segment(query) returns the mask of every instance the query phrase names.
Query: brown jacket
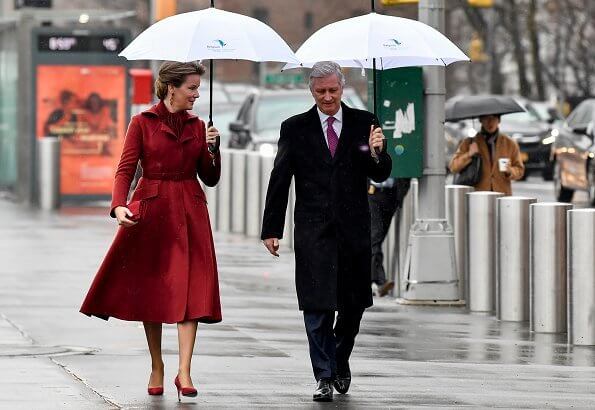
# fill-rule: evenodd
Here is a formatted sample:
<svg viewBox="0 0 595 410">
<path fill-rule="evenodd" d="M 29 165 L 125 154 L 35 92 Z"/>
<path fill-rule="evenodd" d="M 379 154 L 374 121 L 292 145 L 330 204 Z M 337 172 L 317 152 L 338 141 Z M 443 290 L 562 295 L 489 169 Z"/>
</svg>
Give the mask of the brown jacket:
<svg viewBox="0 0 595 410">
<path fill-rule="evenodd" d="M 489 148 L 484 138 L 478 134 L 472 138 L 467 138 L 460 144 L 449 165 L 449 169 L 453 174 L 461 171 L 471 162 L 471 158 L 468 154 L 470 144 L 474 141 L 477 143 L 482 161 L 482 174 L 479 182 L 473 187 L 478 191 L 488 191 L 501 192 L 507 195 L 512 195 L 511 185 L 511 181 L 520 179 L 524 174 L 525 168 L 520 156 L 520 151 L 517 143 L 509 137 L 503 134 L 499 134 L 496 141 L 495 154 L 494 162 L 490 159 Z M 498 162 L 499 158 L 510 158 L 511 175 L 507 176 L 503 173 L 499 171 Z"/>
</svg>

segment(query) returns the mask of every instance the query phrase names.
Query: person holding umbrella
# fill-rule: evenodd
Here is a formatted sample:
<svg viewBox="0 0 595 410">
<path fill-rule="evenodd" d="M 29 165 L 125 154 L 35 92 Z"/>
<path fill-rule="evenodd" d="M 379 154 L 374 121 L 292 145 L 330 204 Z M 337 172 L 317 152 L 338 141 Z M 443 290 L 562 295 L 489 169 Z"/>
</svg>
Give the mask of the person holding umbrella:
<svg viewBox="0 0 595 410">
<path fill-rule="evenodd" d="M 481 168 L 478 181 L 473 187 L 478 191 L 491 191 L 500 192 L 506 195 L 512 195 L 511 181 L 521 179 L 524 174 L 524 165 L 521 158 L 518 144 L 511 138 L 499 132 L 500 114 L 483 114 L 478 117 L 482 127 L 475 137 L 463 140 L 450 162 L 449 169 L 454 174 L 462 172 L 466 167 L 470 165 L 474 156 L 478 155 L 481 159 Z"/>
<path fill-rule="evenodd" d="M 110 215 L 116 219 L 120 227 L 80 309 L 82 313 L 99 317 L 106 320 L 110 317 L 131 321 L 143 321 L 151 359 L 152 368 L 148 385 L 148 395 L 163 395 L 164 365 L 161 354 L 162 323 L 177 323 L 179 346 L 179 367 L 174 382 L 179 395 L 195 397 L 197 393 L 191 378 L 190 370 L 198 322 L 213 323 L 222 321 L 216 260 L 205 195 L 197 179 L 197 174 L 208 187 L 216 185 L 220 177 L 221 163 L 217 145 L 210 151 L 206 144 L 214 144 L 219 133 L 215 127 L 206 128 L 205 123 L 196 116 L 188 113 L 199 96 L 198 88 L 205 69 L 198 61 L 185 63 L 166 61 L 161 65 L 155 85 L 155 93 L 161 102 L 132 118 L 125 139 L 124 147 L 115 177 Z M 139 161 L 142 167 L 142 175 L 129 203 L 125 201 Z"/>
<path fill-rule="evenodd" d="M 296 197 L 294 242 L 296 263 L 296 285 L 299 308 L 303 312 L 312 366 L 317 385 L 313 397 L 313 401 L 333 401 L 333 385 L 339 393 L 346 393 L 350 387 L 351 375 L 349 361 L 364 309 L 372 305 L 370 269 L 371 261 L 370 232 L 370 213 L 367 200 L 367 177 L 381 183 L 390 175 L 392 165 L 391 158 L 383 148 L 383 134 L 374 115 L 366 111 L 353 109 L 342 103 L 341 98 L 345 81 L 339 65 L 333 62 L 317 62 L 310 73 L 310 88 L 315 104 L 309 111 L 287 119 L 282 123 L 276 156 L 267 191 L 261 237 L 266 248 L 273 256 L 279 256 L 279 240 L 283 237 L 284 223 L 291 179 L 295 178 Z"/>
</svg>

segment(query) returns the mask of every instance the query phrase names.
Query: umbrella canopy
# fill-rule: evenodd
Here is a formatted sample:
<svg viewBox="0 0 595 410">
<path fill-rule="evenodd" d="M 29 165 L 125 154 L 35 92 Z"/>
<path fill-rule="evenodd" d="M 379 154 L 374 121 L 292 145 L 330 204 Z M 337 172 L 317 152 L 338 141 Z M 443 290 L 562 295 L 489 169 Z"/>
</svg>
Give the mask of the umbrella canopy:
<svg viewBox="0 0 595 410">
<path fill-rule="evenodd" d="M 521 112 L 525 111 L 523 107 L 516 102 L 512 97 L 497 95 L 473 95 L 475 96 L 454 97 L 448 100 L 445 105 L 445 121 L 456 121 L 466 119 L 475 118 L 484 115 L 499 115 L 517 112 Z"/>
<path fill-rule="evenodd" d="M 280 36 L 269 26 L 251 17 L 221 10 L 212 7 L 207 9 L 175 15 L 164 19 L 150 26 L 131 42 L 119 55 L 131 60 L 147 59 L 185 62 L 210 59 L 240 59 L 260 62 L 264 61 L 285 62 L 299 64 L 295 54 Z"/>
<path fill-rule="evenodd" d="M 457 61 L 469 61 L 468 57 L 453 43 L 441 33 L 432 27 L 416 20 L 384 15 L 372 12 L 366 15 L 350 18 L 327 25 L 311 35 L 295 54 L 303 66 L 311 67 L 315 62 L 331 60 L 344 67 L 374 68 L 374 59 L 376 59 L 376 69 L 386 69 L 410 66 L 423 66 L 430 65 L 445 66 Z M 300 64 L 288 63 L 283 69 L 297 68 Z"/>
</svg>

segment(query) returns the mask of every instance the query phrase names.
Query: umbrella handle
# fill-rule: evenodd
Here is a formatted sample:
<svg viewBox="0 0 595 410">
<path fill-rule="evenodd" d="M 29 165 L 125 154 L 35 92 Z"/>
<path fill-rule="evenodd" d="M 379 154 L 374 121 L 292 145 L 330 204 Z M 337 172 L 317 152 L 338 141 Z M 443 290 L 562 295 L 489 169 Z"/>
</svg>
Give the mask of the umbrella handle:
<svg viewBox="0 0 595 410">
<path fill-rule="evenodd" d="M 216 142 L 213 144 L 208 144 L 208 151 L 213 154 L 217 153 L 219 151 L 220 143 L 220 137 L 219 134 L 216 138 Z M 213 123 L 211 119 L 210 121 L 209 119 L 207 128 L 209 128 L 213 126 Z"/>
<path fill-rule="evenodd" d="M 381 152 L 386 150 L 387 143 L 385 138 L 384 140 L 383 138 L 383 145 L 382 149 L 380 149 L 377 147 L 374 148 L 375 153 L 379 156 L 381 153 Z M 379 125 L 375 119 L 372 124 L 375 127 L 373 128 L 379 127 Z"/>
</svg>

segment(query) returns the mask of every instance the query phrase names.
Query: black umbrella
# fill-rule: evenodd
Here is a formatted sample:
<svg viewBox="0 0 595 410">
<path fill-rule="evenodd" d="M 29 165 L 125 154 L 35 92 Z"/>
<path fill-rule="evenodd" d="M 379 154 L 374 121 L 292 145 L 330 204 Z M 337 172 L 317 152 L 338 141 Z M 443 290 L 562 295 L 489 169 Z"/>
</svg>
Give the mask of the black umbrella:
<svg viewBox="0 0 595 410">
<path fill-rule="evenodd" d="M 456 121 L 474 118 L 485 115 L 498 115 L 525 111 L 525 109 L 521 106 L 511 97 L 498 95 L 473 95 L 475 96 L 455 97 L 448 100 L 445 105 L 445 121 Z"/>
</svg>

